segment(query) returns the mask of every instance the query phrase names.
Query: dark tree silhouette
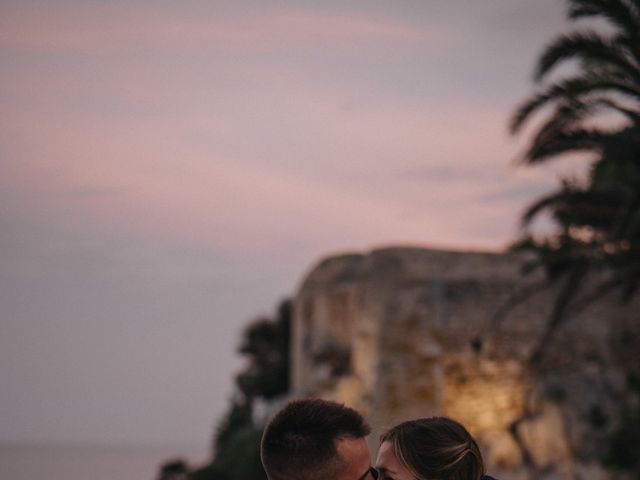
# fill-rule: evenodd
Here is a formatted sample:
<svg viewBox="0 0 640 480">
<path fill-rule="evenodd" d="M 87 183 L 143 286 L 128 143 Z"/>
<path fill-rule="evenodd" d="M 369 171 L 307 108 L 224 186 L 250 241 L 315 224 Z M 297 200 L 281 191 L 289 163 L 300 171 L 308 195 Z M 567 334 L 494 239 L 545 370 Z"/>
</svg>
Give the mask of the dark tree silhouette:
<svg viewBox="0 0 640 480">
<path fill-rule="evenodd" d="M 557 190 L 533 203 L 523 216 L 524 234 L 514 247 L 536 252 L 536 260 L 528 267 L 543 268 L 549 281 L 560 285 L 558 297 L 546 333 L 532 359 L 536 361 L 550 336 L 567 317 L 609 293 L 615 292 L 626 302 L 637 293 L 640 282 L 640 0 L 567 0 L 569 20 L 598 19 L 607 23 L 609 28 L 582 27 L 555 39 L 541 55 L 534 75 L 541 88 L 516 110 L 511 123 L 512 132 L 519 132 L 532 116 L 542 120 L 522 158 L 525 163 L 533 165 L 554 160 L 566 154 L 580 153 L 591 163 L 585 180 L 565 179 Z M 556 227 L 552 234 L 537 236 L 531 222 L 542 214 L 548 214 Z M 558 65 L 572 65 L 571 73 L 560 78 L 551 79 Z"/>
<path fill-rule="evenodd" d="M 289 301 L 285 301 L 279 306 L 276 320 L 265 318 L 255 320 L 246 330 L 239 351 L 248 361 L 248 367 L 236 377 L 236 384 L 246 398 L 251 399 L 257 396 L 268 400 L 283 394 L 288 390 L 289 368 L 289 344 L 291 317 L 291 305 Z"/>
<path fill-rule="evenodd" d="M 236 393 L 230 403 L 229 410 L 216 429 L 213 444 L 214 456 L 211 462 L 192 472 L 187 477 L 191 480 L 258 480 L 266 478 L 260 462 L 259 447 L 263 426 L 254 420 L 254 405 L 257 400 L 271 400 L 286 393 L 289 388 L 289 349 L 292 308 L 290 300 L 286 300 L 280 303 L 274 318 L 260 317 L 248 325 L 243 334 L 238 352 L 246 359 L 246 366 L 242 372 L 236 376 Z"/>
<path fill-rule="evenodd" d="M 176 459 L 167 462 L 163 464 L 160 468 L 160 472 L 157 480 L 187 480 L 189 472 L 188 466 L 184 460 L 180 459 Z"/>
<path fill-rule="evenodd" d="M 539 121 L 522 159 L 527 165 L 535 165 L 573 154 L 590 162 L 585 179 L 564 179 L 558 189 L 533 203 L 523 215 L 523 235 L 513 248 L 533 251 L 536 257 L 526 269 L 544 269 L 548 285 L 559 285 L 558 295 L 544 334 L 531 358 L 531 366 L 538 366 L 546 345 L 562 323 L 604 296 L 616 294 L 622 302 L 630 301 L 638 292 L 640 281 L 640 0 L 567 0 L 570 21 L 595 20 L 590 27 L 584 25 L 555 39 L 541 54 L 534 74 L 540 89 L 516 110 L 511 122 L 512 132 L 519 132 L 533 117 Z M 637 473 L 640 465 L 637 453 L 640 446 L 640 411 L 636 403 L 623 402 L 618 429 L 612 432 L 608 452 L 602 460 L 605 465 Z M 547 215 L 555 227 L 550 234 L 538 234 L 532 222 L 541 215 Z M 636 363 L 627 364 L 627 391 L 637 393 Z M 604 417 L 594 409 L 590 421 L 601 426 Z M 570 67 L 564 76 L 556 74 L 559 66 Z M 516 421 L 512 429 L 515 440 L 519 441 Z M 522 457 L 527 460 L 526 449 Z"/>
</svg>

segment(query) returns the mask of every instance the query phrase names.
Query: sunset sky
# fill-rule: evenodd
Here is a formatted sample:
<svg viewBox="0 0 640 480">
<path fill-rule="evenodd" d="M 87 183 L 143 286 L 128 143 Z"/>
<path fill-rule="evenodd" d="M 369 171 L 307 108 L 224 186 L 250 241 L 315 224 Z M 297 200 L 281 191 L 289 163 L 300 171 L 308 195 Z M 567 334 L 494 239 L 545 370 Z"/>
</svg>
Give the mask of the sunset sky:
<svg viewBox="0 0 640 480">
<path fill-rule="evenodd" d="M 519 213 L 527 203 L 556 184 L 557 174 L 548 169 L 525 169 L 513 162 L 523 143 L 507 135 L 508 114 L 532 89 L 531 74 L 537 53 L 565 26 L 561 0 L 214 1 L 0 0 L 0 442 L 105 444 L 208 446 L 213 426 L 228 404 L 233 374 L 242 365 L 235 352 L 243 325 L 256 316 L 270 313 L 282 297 L 292 294 L 303 276 L 320 258 L 332 253 L 406 244 L 459 249 L 502 249 L 516 236 Z"/>
</svg>

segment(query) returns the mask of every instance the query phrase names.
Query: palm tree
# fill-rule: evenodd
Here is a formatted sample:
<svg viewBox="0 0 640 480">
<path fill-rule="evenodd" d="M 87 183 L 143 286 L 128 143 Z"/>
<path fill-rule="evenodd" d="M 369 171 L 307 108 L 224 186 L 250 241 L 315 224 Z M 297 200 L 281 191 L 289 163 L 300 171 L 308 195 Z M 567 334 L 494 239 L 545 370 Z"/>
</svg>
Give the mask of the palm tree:
<svg viewBox="0 0 640 480">
<path fill-rule="evenodd" d="M 519 132 L 532 117 L 540 118 L 541 123 L 533 133 L 531 141 L 523 155 L 524 164 L 534 165 L 553 160 L 570 153 L 579 153 L 591 161 L 587 179 L 565 179 L 557 190 L 533 203 L 523 216 L 524 235 L 514 246 L 535 251 L 537 255 L 531 267 L 544 268 L 550 283 L 561 283 L 558 298 L 546 333 L 534 355 L 536 361 L 548 339 L 567 316 L 610 292 L 617 292 L 625 302 L 635 295 L 640 284 L 640 0 L 567 0 L 569 20 L 598 19 L 607 23 L 609 28 L 581 27 L 555 39 L 541 55 L 534 75 L 541 88 L 516 110 L 511 122 L 512 133 Z M 532 221 L 546 213 L 555 226 L 553 233 L 541 236 L 535 234 Z M 570 74 L 555 79 L 551 78 L 561 64 L 570 67 Z"/>
</svg>

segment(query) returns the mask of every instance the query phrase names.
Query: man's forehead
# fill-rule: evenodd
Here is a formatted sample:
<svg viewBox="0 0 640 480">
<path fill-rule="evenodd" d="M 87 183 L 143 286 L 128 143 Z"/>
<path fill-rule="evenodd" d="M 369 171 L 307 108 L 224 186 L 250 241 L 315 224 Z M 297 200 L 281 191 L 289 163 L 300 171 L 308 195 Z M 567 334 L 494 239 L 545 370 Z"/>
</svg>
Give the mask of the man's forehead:
<svg viewBox="0 0 640 480">
<path fill-rule="evenodd" d="M 343 436 L 345 437 L 340 437 L 335 440 L 336 450 L 343 451 L 351 453 L 360 452 L 364 451 L 369 452 L 368 444 L 365 437 L 359 437 Z"/>
<path fill-rule="evenodd" d="M 336 447 L 339 455 L 344 465 L 343 473 L 335 480 L 355 480 L 360 478 L 367 471 L 371 464 L 370 453 L 368 444 L 365 437 L 356 438 L 352 437 L 344 437 L 336 441 Z"/>
</svg>

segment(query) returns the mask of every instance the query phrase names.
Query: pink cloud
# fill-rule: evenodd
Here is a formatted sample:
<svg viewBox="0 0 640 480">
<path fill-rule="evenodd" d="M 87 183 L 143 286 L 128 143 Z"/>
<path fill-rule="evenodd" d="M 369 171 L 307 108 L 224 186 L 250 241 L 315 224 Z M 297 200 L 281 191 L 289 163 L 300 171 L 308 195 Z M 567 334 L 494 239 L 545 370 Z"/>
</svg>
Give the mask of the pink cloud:
<svg viewBox="0 0 640 480">
<path fill-rule="evenodd" d="M 445 31 L 434 28 L 428 31 L 398 20 L 376 16 L 353 10 L 325 11 L 309 7 L 279 7 L 244 9 L 221 8 L 206 4 L 177 9 L 156 4 L 142 5 L 99 3 L 80 3 L 76 4 L 61 4 L 46 10 L 33 5 L 14 4 L 5 9 L 1 24 L 0 46 L 32 50 L 96 53 L 155 48 L 227 49 L 231 48 L 257 51 L 282 50 L 293 51 L 312 48 L 321 49 L 340 46 L 344 48 L 359 42 L 383 44 L 390 42 L 396 44 L 440 42 L 450 38 Z"/>
<path fill-rule="evenodd" d="M 503 131 L 498 122 L 499 113 L 481 108 L 415 108 L 403 109 L 382 104 L 349 112 L 330 107 L 315 95 L 300 98 L 280 114 L 294 119 L 306 111 L 310 119 L 301 127 L 322 136 L 329 157 L 332 142 L 350 140 L 339 157 L 326 160 L 328 175 L 318 176 L 307 169 L 250 161 L 260 156 L 260 138 L 238 158 L 230 148 L 225 154 L 185 141 L 185 134 L 193 128 L 194 119 L 157 119 L 151 123 L 104 118 L 79 123 L 74 115 L 62 116 L 44 129 L 28 132 L 25 125 L 44 125 L 48 118 L 22 114 L 5 126 L 20 144 L 33 144 L 30 162 L 15 161 L 4 183 L 30 195 L 38 208 L 70 212 L 83 222 L 214 248 L 230 253 L 254 255 L 282 252 L 293 242 L 300 242 L 308 252 L 373 244 L 415 241 L 453 245 L 500 246 L 508 235 L 506 227 L 487 227 L 516 215 L 510 201 L 489 205 L 468 201 L 504 179 L 491 180 L 401 179 L 396 169 L 417 167 L 453 159 L 456 169 L 465 170 L 490 159 L 499 169 L 507 146 L 482 149 L 479 145 L 494 145 Z M 366 174 L 364 183 L 335 182 L 334 177 L 344 171 Z M 243 135 L 232 122 L 228 131 L 223 128 L 219 135 L 235 135 L 239 143 Z M 368 154 L 384 152 L 380 158 L 369 161 Z M 468 232 L 475 224 L 478 234 L 468 239 Z M 395 151 L 397 158 L 391 169 L 388 162 Z M 431 151 L 441 152 L 436 159 L 428 157 Z M 296 154 L 284 148 L 282 155 Z"/>
<path fill-rule="evenodd" d="M 56 8 L 45 15 L 16 5 L 2 21 L 7 28 L 0 44 L 25 48 L 63 50 L 76 60 L 69 67 L 11 68 L 1 81 L 10 101 L 0 125 L 5 136 L 4 149 L 8 152 L 1 184 L 39 210 L 68 213 L 83 222 L 251 255 L 286 251 L 293 243 L 303 245 L 307 252 L 394 242 L 424 242 L 455 245 L 500 246 L 509 240 L 520 206 L 506 198 L 490 202 L 478 200 L 484 195 L 539 183 L 539 176 L 508 171 L 515 146 L 506 133 L 507 111 L 483 99 L 404 95 L 396 89 L 363 89 L 358 74 L 351 78 L 333 70 L 272 62 L 260 55 L 236 58 L 237 54 L 292 47 L 326 49 L 327 55 L 338 55 L 342 46 L 355 43 L 366 54 L 378 54 L 380 49 L 409 48 L 451 39 L 435 30 L 418 31 L 408 23 L 351 11 L 321 12 L 309 9 L 274 9 L 242 17 L 227 11 L 217 16 L 181 9 L 179 15 L 168 9 L 85 3 L 76 9 Z M 218 50 L 208 63 L 187 54 L 205 46 Z M 99 55 L 140 46 L 157 55 Z M 164 58 L 166 45 L 186 56 Z M 472 172 L 468 175 L 430 175 L 448 170 Z"/>
</svg>

